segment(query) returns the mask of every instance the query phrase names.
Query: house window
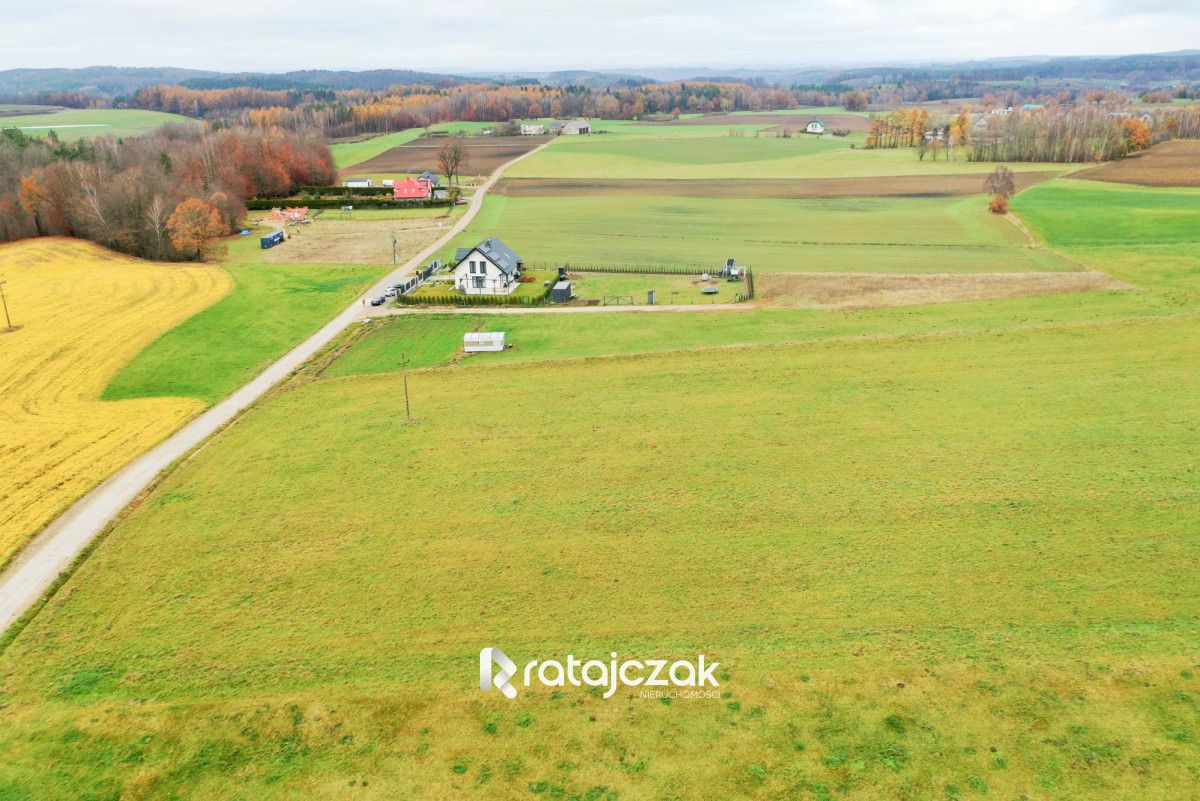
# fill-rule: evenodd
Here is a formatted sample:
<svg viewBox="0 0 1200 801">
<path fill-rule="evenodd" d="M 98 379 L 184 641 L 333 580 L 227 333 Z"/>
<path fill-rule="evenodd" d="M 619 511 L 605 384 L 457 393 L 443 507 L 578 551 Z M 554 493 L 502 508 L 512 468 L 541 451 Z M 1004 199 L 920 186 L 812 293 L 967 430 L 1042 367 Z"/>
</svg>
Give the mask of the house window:
<svg viewBox="0 0 1200 801">
<path fill-rule="evenodd" d="M 473 279 L 473 284 L 474 288 L 481 289 L 484 287 L 484 277 L 481 275 L 476 275 Z"/>
</svg>

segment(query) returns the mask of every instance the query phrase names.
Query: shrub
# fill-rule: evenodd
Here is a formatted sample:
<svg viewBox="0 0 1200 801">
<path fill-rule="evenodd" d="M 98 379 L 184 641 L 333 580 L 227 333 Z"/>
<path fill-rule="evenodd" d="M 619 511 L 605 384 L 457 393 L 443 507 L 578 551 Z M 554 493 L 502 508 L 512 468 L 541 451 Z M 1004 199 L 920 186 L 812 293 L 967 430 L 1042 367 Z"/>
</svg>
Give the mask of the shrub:
<svg viewBox="0 0 1200 801">
<path fill-rule="evenodd" d="M 999 195 L 992 198 L 987 206 L 992 213 L 1002 215 L 1007 213 L 1009 209 L 1009 198 Z"/>
</svg>

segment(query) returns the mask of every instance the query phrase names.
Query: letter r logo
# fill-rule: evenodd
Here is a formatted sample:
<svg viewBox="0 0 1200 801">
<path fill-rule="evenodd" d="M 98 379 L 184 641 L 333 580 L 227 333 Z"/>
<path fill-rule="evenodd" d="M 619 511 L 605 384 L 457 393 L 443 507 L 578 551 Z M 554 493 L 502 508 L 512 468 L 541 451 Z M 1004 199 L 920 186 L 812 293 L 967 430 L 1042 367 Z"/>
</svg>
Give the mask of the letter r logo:
<svg viewBox="0 0 1200 801">
<path fill-rule="evenodd" d="M 480 653 L 480 689 L 484 691 L 490 690 L 492 686 L 501 691 L 507 698 L 512 699 L 516 697 L 517 691 L 508 680 L 516 673 L 517 668 L 514 662 L 498 648 L 492 647 L 484 647 Z M 497 669 L 493 678 L 493 665 Z"/>
</svg>

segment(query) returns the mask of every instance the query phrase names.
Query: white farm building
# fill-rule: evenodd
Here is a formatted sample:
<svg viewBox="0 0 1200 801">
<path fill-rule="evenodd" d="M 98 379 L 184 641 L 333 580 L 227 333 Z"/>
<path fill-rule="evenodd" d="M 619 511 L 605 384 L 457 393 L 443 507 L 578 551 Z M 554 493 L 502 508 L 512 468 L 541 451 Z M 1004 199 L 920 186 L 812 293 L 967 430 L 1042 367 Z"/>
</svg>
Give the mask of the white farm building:
<svg viewBox="0 0 1200 801">
<path fill-rule="evenodd" d="M 518 286 L 522 260 L 514 251 L 497 238 L 488 238 L 472 248 L 459 248 L 456 254 L 457 263 L 454 273 L 454 284 L 457 290 L 467 295 L 484 295 L 509 294 Z"/>
<path fill-rule="evenodd" d="M 820 118 L 813 118 L 808 124 L 805 129 L 807 133 L 821 135 L 825 133 L 825 126 L 823 122 Z"/>
</svg>

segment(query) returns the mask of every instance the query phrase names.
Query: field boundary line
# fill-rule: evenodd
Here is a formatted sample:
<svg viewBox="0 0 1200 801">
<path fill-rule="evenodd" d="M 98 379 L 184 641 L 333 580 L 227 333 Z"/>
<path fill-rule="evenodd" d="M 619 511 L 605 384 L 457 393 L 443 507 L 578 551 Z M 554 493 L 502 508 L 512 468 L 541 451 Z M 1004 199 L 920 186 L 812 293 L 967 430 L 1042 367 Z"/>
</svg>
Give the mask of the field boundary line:
<svg viewBox="0 0 1200 801">
<path fill-rule="evenodd" d="M 0 576 L 0 634 L 21 618 L 26 626 L 32 618 L 24 614 L 36 605 L 49 599 L 79 564 L 90 543 L 137 498 L 185 457 L 268 393 L 278 383 L 291 376 L 347 328 L 365 317 L 363 300 L 378 295 L 416 269 L 451 242 L 470 223 L 482 207 L 487 192 L 510 166 L 544 149 L 549 141 L 499 166 L 473 194 L 465 213 L 437 240 L 373 284 L 338 315 L 225 398 L 185 424 L 173 434 L 101 482 L 30 539 Z"/>
</svg>

